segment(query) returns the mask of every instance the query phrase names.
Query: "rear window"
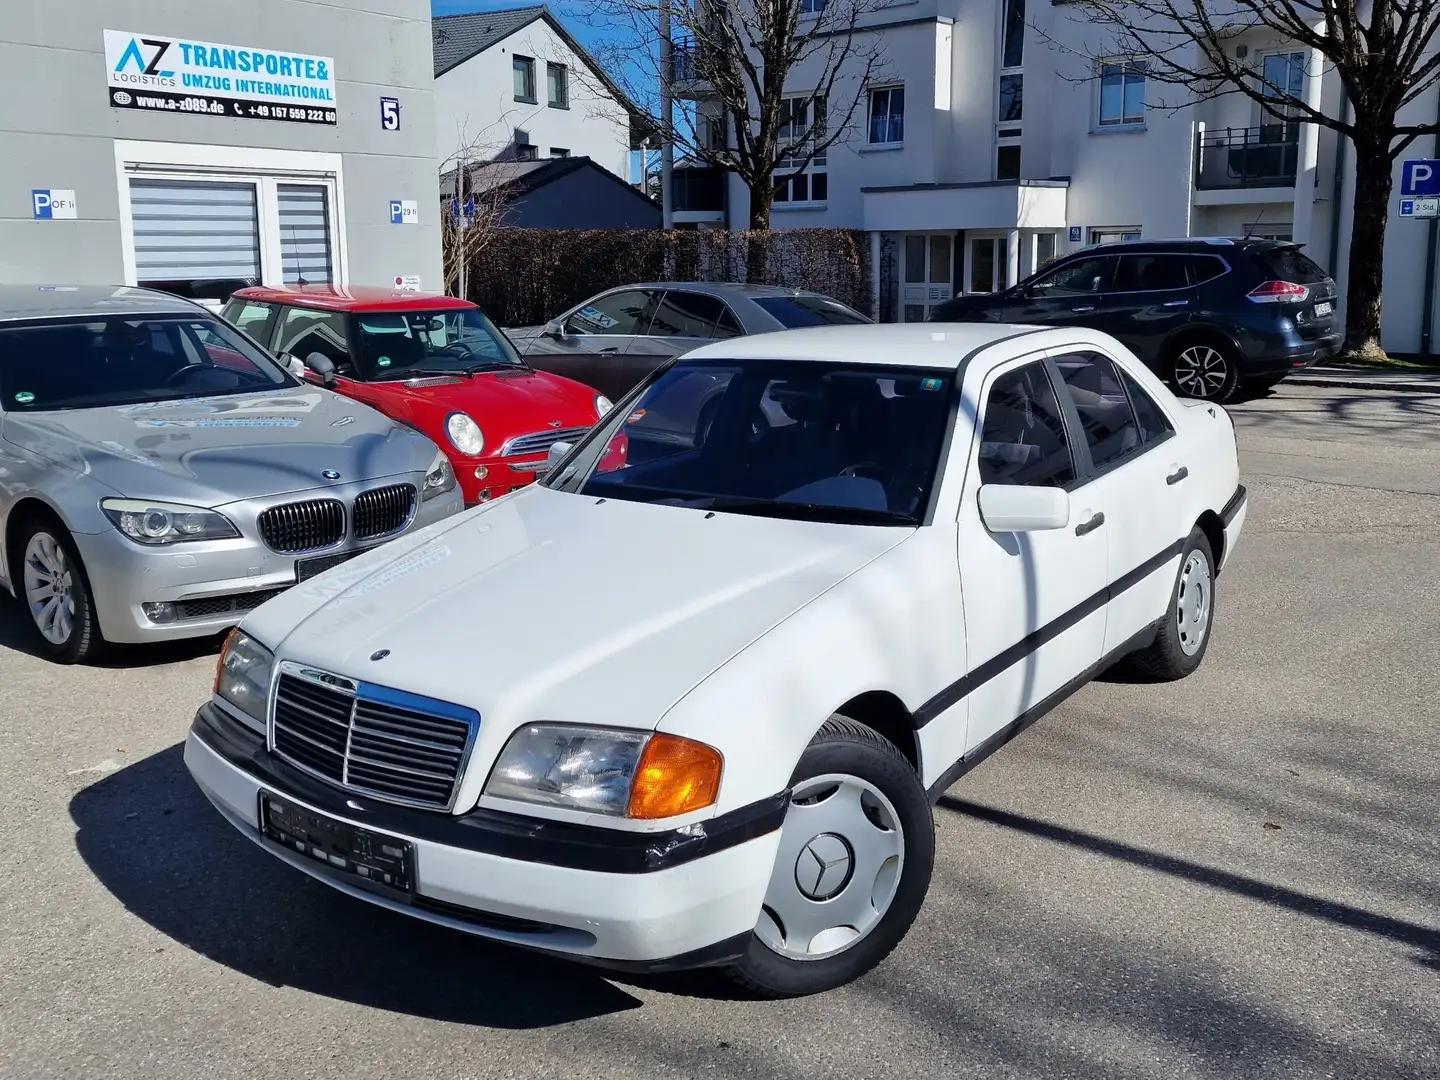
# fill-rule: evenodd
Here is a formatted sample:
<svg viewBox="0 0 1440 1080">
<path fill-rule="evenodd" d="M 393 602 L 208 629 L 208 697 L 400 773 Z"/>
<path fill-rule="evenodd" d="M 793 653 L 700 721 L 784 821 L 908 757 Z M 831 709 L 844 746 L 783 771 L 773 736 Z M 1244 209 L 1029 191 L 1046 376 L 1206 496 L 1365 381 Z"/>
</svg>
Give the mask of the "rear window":
<svg viewBox="0 0 1440 1080">
<path fill-rule="evenodd" d="M 780 322 L 785 328 L 794 328 L 825 325 L 840 325 L 870 323 L 869 319 L 835 300 L 818 296 L 756 297 L 754 303 Z"/>
<path fill-rule="evenodd" d="M 1328 276 L 1320 266 L 1303 254 L 1298 247 L 1282 247 L 1257 252 L 1257 260 L 1271 279 L 1287 281 L 1302 284 L 1309 284 L 1325 280 Z"/>
</svg>

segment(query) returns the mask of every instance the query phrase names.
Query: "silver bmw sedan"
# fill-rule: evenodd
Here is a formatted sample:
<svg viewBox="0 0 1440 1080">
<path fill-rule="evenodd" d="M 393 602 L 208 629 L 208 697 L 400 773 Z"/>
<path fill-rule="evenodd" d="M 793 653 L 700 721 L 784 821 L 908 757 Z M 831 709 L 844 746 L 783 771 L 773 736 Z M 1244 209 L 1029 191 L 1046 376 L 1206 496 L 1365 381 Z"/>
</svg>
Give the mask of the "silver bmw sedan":
<svg viewBox="0 0 1440 1080">
<path fill-rule="evenodd" d="M 105 642 L 136 643 L 206 635 L 222 630 L 272 596 L 369 548 L 460 511 L 461 496 L 446 458 L 428 438 L 352 400 L 298 381 L 250 339 L 191 302 L 136 288 L 0 286 L 0 582 L 26 607 L 39 653 L 61 663 L 90 659 Z"/>
</svg>

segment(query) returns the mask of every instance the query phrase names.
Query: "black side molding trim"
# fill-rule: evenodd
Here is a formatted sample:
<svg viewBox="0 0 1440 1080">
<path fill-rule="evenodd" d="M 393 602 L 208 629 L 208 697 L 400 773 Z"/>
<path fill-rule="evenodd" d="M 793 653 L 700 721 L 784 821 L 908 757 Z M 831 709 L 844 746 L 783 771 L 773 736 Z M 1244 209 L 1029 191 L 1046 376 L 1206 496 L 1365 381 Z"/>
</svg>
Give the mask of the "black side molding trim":
<svg viewBox="0 0 1440 1080">
<path fill-rule="evenodd" d="M 1235 492 L 1220 513 L 1223 524 L 1228 527 L 1247 500 L 1247 491 L 1244 485 L 1238 485 Z"/>
<path fill-rule="evenodd" d="M 1105 656 L 1097 663 L 981 743 L 943 773 L 927 790 L 933 805 L 958 780 L 998 750 L 1054 709 L 1116 662 L 1133 651 L 1147 647 L 1154 641 L 1160 622 L 1146 628 Z"/>
<path fill-rule="evenodd" d="M 190 730 L 209 747 L 269 791 L 301 801 L 314 809 L 382 831 L 456 848 L 517 860 L 603 873 L 639 874 L 669 869 L 774 832 L 783 822 L 790 801 L 786 791 L 682 829 L 643 833 L 558 822 L 483 808 L 455 816 L 387 804 L 328 785 L 301 772 L 267 752 L 264 738 L 208 701 L 198 712 Z"/>
<path fill-rule="evenodd" d="M 918 730 L 980 687 L 1058 636 L 1138 583 L 1183 551 L 1185 540 L 1179 540 L 1072 608 L 983 663 L 921 705 L 913 714 L 913 725 Z"/>
</svg>

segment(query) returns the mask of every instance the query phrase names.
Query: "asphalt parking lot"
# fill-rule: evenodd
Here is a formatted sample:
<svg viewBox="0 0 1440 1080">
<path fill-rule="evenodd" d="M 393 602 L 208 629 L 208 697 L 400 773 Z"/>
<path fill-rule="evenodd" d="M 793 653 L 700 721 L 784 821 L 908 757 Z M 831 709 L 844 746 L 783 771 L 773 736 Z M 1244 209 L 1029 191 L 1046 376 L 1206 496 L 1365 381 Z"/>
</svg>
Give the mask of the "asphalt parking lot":
<svg viewBox="0 0 1440 1080">
<path fill-rule="evenodd" d="M 1440 646 L 1440 397 L 1286 387 L 1234 409 L 1252 501 L 1247 533 L 1220 585 L 1217 629 L 1205 667 L 1188 681 L 1160 688 L 1113 680 L 1091 686 L 955 787 L 938 810 L 939 853 L 930 899 L 905 944 L 869 978 L 824 996 L 774 1004 L 738 1000 L 712 975 L 625 982 L 412 922 L 337 894 L 270 859 L 220 821 L 184 773 L 179 742 L 211 679 L 214 643 L 123 653 L 106 668 L 56 669 L 25 653 L 17 605 L 0 601 L 0 907 L 0 1077 L 767 1077 L 1420 1077 L 1440 1075 Z"/>
</svg>

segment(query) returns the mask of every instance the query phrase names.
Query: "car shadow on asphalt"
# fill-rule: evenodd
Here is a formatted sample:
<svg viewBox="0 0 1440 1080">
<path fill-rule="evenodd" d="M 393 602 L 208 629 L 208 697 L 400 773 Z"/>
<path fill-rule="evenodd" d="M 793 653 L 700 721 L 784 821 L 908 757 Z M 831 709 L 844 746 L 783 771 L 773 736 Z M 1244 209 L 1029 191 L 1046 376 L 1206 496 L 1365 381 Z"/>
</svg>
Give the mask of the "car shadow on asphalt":
<svg viewBox="0 0 1440 1080">
<path fill-rule="evenodd" d="M 224 638 L 224 632 L 199 637 L 145 645 L 107 645 L 87 666 L 116 670 L 150 667 L 184 662 L 208 655 L 217 655 Z M 36 637 L 23 604 L 0 589 L 0 646 L 45 660 L 37 648 Z"/>
<path fill-rule="evenodd" d="M 331 889 L 266 854 L 229 825 L 207 801 L 184 768 L 181 744 L 105 777 L 77 794 L 70 803 L 78 852 L 101 883 L 136 916 L 185 947 L 256 980 L 366 1006 L 443 1021 L 506 1029 L 545 1027 L 637 1008 L 642 1002 L 593 969 L 493 943 L 379 908 Z"/>
</svg>

